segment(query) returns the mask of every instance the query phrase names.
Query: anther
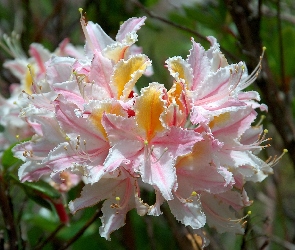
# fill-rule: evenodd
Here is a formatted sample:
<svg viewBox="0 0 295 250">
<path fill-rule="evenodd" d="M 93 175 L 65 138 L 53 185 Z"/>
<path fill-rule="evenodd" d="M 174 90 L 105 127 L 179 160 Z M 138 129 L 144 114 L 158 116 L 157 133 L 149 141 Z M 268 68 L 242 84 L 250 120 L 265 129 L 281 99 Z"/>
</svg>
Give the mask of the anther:
<svg viewBox="0 0 295 250">
<path fill-rule="evenodd" d="M 197 194 L 196 190 L 195 192 L 194 190 L 191 194 L 191 196 L 196 196 Z"/>
</svg>

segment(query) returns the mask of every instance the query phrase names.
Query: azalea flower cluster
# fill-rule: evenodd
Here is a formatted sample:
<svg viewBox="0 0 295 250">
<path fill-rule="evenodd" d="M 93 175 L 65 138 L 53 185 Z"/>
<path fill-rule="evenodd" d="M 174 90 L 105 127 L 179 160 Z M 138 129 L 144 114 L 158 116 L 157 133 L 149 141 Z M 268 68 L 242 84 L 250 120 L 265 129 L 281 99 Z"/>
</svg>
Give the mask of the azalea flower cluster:
<svg viewBox="0 0 295 250">
<path fill-rule="evenodd" d="M 103 201 L 100 234 L 108 240 L 112 231 L 124 226 L 127 212 L 135 208 L 139 215 L 150 215 L 157 216 L 161 214 L 161 205 L 166 201 L 176 219 L 200 233 L 206 223 L 221 233 L 226 232 L 243 233 L 242 209 L 251 203 L 243 186 L 248 181 L 261 181 L 272 172 L 272 167 L 277 161 L 265 162 L 255 155 L 265 146 L 265 132 L 259 123 L 254 124 L 257 117 L 255 109 L 266 110 L 267 106 L 259 103 L 260 98 L 258 92 L 243 90 L 256 80 L 261 67 L 260 62 L 254 71 L 248 75 L 245 63 L 229 64 L 220 50 L 219 45 L 214 37 L 207 37 L 211 45 L 207 51 L 192 39 L 192 46 L 186 59 L 177 56 L 166 60 L 166 66 L 174 80 L 170 89 L 159 83 L 153 82 L 138 91 L 135 84 L 143 74 L 152 74 L 151 60 L 134 44 L 137 40 L 137 32 L 145 22 L 145 17 L 129 19 L 121 25 L 115 40 L 106 35 L 99 25 L 88 21 L 81 14 L 81 23 L 86 40 L 85 51 L 83 55 L 73 47 L 70 53 L 61 54 L 55 53 L 48 57 L 43 57 L 43 51 L 33 50 L 40 73 L 29 63 L 26 73 L 32 84 L 29 89 L 24 89 L 17 102 L 21 109 L 20 116 L 32 130 L 34 134 L 30 140 L 19 144 L 14 147 L 15 156 L 24 161 L 19 170 L 20 181 L 34 181 L 47 177 L 58 185 L 76 183 L 77 178 L 85 183 L 81 196 L 69 203 L 69 208 L 72 213 Z M 155 193 L 155 204 L 146 204 L 141 195 L 143 189 Z"/>
</svg>

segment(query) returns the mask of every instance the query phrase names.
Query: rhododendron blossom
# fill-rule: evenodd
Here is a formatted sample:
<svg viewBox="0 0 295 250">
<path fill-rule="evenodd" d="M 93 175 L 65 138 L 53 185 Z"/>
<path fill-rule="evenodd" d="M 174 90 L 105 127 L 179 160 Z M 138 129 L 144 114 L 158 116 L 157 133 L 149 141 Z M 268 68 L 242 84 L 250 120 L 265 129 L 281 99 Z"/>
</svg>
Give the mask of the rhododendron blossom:
<svg viewBox="0 0 295 250">
<path fill-rule="evenodd" d="M 85 185 L 80 196 L 69 202 L 69 208 L 72 213 L 103 201 L 100 234 L 108 240 L 112 231 L 124 226 L 126 214 L 134 207 L 140 216 L 147 215 L 161 215 L 161 205 L 167 201 L 171 211 L 177 220 L 202 234 L 201 230 L 206 223 L 221 233 L 225 232 L 244 233 L 242 209 L 251 204 L 244 187 L 246 181 L 261 181 L 272 172 L 272 166 L 278 161 L 264 162 L 256 154 L 267 145 L 262 126 L 255 121 L 257 113 L 254 109 L 267 110 L 265 105 L 259 103 L 260 97 L 256 91 L 243 91 L 256 79 L 261 67 L 261 60 L 252 74 L 248 75 L 244 62 L 229 64 L 220 50 L 219 45 L 214 37 L 207 37 L 212 46 L 206 50 L 192 39 L 192 47 L 187 58 L 173 57 L 166 60 L 166 65 L 174 80 L 170 89 L 159 83 L 153 82 L 139 91 L 136 84 L 139 78 L 150 74 L 151 60 L 134 44 L 137 40 L 137 32 L 144 24 L 146 17 L 132 18 L 121 25 L 115 41 L 104 33 L 100 26 L 89 21 L 81 13 L 81 23 L 86 41 L 84 55 L 80 54 L 70 46 L 65 54 L 48 55 L 45 62 L 37 54 L 38 47 L 31 47 L 31 53 L 36 59 L 39 71 L 31 69 L 30 76 L 33 82 L 33 92 L 26 91 L 20 95 L 19 101 L 23 103 L 20 114 L 34 132 L 31 140 L 21 143 L 14 147 L 14 155 L 24 161 L 19 170 L 20 181 L 35 181 L 45 176 L 58 185 L 81 179 Z M 155 204 L 147 204 L 142 194 L 142 190 L 155 193 Z"/>
</svg>

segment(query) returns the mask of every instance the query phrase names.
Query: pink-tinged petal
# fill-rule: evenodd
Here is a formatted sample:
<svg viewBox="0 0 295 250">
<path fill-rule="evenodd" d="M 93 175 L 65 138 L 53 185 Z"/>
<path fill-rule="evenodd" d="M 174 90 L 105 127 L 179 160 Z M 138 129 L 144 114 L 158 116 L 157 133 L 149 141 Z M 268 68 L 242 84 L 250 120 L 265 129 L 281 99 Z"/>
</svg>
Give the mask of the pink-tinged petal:
<svg viewBox="0 0 295 250">
<path fill-rule="evenodd" d="M 83 166 L 83 163 L 88 160 L 85 160 L 84 158 L 77 156 L 77 152 L 70 147 L 69 143 L 65 142 L 60 144 L 51 151 L 48 155 L 43 161 L 43 163 L 50 167 L 52 169 L 53 173 L 52 172 L 53 175 L 66 169 L 70 168 L 74 165 L 73 163 Z"/>
<path fill-rule="evenodd" d="M 173 199 L 172 190 L 175 189 L 176 181 L 177 180 L 176 173 L 174 166 L 174 160 L 171 154 L 163 149 L 155 148 L 150 153 L 148 148 L 145 148 L 145 153 L 144 157 L 145 159 L 143 164 L 139 166 L 139 169 L 142 177 L 142 181 L 151 185 L 155 186 L 161 193 L 166 200 L 170 200 Z"/>
<path fill-rule="evenodd" d="M 99 229 L 99 232 L 101 236 L 108 240 L 111 240 L 110 235 L 112 232 L 124 226 L 125 224 L 126 215 L 128 211 L 127 209 L 116 211 L 117 210 L 111 208 L 112 204 L 113 204 L 117 201 L 113 198 L 112 200 L 110 199 L 104 202 L 103 209 L 102 207 L 103 216 L 101 217 L 102 225 Z"/>
<path fill-rule="evenodd" d="M 41 160 L 45 157 L 47 157 L 49 151 L 53 149 L 57 144 L 56 142 L 50 142 L 49 140 L 43 139 L 36 139 L 36 137 L 33 137 L 31 141 L 26 142 L 19 144 L 16 145 L 13 149 L 14 156 L 24 161 L 26 161 L 30 159 L 33 160 Z M 33 152 L 32 154 L 29 152 Z"/>
<path fill-rule="evenodd" d="M 183 169 L 190 170 L 194 170 L 198 171 L 198 168 L 201 167 L 207 166 L 211 163 L 212 159 L 212 152 L 213 150 L 211 141 L 206 137 L 204 135 L 204 140 L 197 142 L 193 147 L 191 151 L 193 151 L 192 152 L 186 155 L 177 157 L 175 168 L 176 166 L 177 170 L 177 171 Z"/>
<path fill-rule="evenodd" d="M 138 215 L 143 216 L 149 211 L 149 206 L 148 204 L 143 202 L 143 201 L 139 196 L 138 198 L 138 193 L 135 193 L 135 207 Z"/>
<path fill-rule="evenodd" d="M 132 17 L 134 18 L 130 18 L 121 25 L 119 30 L 116 36 L 116 40 L 119 42 L 121 42 L 125 39 L 127 34 L 129 33 L 136 32 L 140 29 L 143 24 L 144 26 L 144 23 L 146 19 L 146 17 L 142 17 L 138 18 L 136 17 Z"/>
<path fill-rule="evenodd" d="M 177 82 L 181 82 L 184 83 L 187 89 L 191 89 L 192 81 L 193 77 L 192 72 L 193 74 L 191 67 L 188 62 L 181 58 L 182 57 L 176 56 L 178 57 L 173 57 L 166 60 L 166 63 L 171 76 L 173 76 Z"/>
<path fill-rule="evenodd" d="M 160 191 L 156 188 L 155 189 L 156 201 L 154 205 L 150 206 L 148 211 L 148 215 L 157 216 L 161 215 L 162 213 L 160 209 L 160 207 L 164 202 L 165 200 L 163 196 L 162 196 Z"/>
<path fill-rule="evenodd" d="M 78 48 L 73 46 L 70 42 L 69 38 L 65 38 L 59 45 L 58 49 L 54 52 L 59 56 L 70 56 L 77 59 L 83 59 L 84 57 L 83 48 Z"/>
<path fill-rule="evenodd" d="M 95 205 L 96 204 L 102 200 L 117 196 L 120 197 L 121 191 L 120 194 L 119 194 L 113 190 L 121 190 L 126 184 L 126 180 L 125 179 L 121 180 L 118 180 L 110 178 L 104 178 L 99 181 L 99 182 L 91 184 L 87 184 L 84 186 L 80 197 L 69 203 L 69 208 L 71 212 L 72 213 L 76 213 L 78 210 Z"/>
<path fill-rule="evenodd" d="M 106 239 L 110 240 L 110 235 L 113 231 L 118 229 L 123 226 L 124 226 L 125 222 L 126 215 L 129 210 L 136 208 L 140 216 L 142 216 L 147 213 L 148 205 L 144 204 L 138 196 L 137 183 L 134 179 L 130 178 L 125 178 L 125 186 L 117 187 L 113 196 L 104 203 L 102 209 L 103 217 L 101 217 L 102 225 L 99 230 L 101 236 L 106 238 Z"/>
<path fill-rule="evenodd" d="M 25 110 L 32 109 L 45 109 L 49 111 L 54 111 L 54 105 L 51 103 L 57 98 L 58 94 L 53 91 L 51 91 L 46 93 L 27 95 L 29 94 L 25 93 L 22 92 L 19 97 L 20 100 L 23 101 L 29 100 L 30 104 L 33 104 L 33 107 L 32 105 L 28 105 L 28 102 L 21 106 L 25 106 L 26 107 Z M 23 111 L 20 115 L 25 116 L 26 116 Z"/>
<path fill-rule="evenodd" d="M 221 68 L 225 67 L 229 64 L 228 63 L 225 57 L 221 52 L 220 50 L 220 46 L 218 43 L 216 38 L 212 36 L 208 36 L 207 39 L 211 44 L 211 45 L 208 51 L 206 51 L 207 56 L 210 60 L 211 67 L 211 71 L 215 72 L 216 71 Z"/>
<path fill-rule="evenodd" d="M 49 60 L 51 55 L 49 51 L 42 46 L 43 45 L 36 43 L 34 43 L 30 45 L 29 53 L 35 60 L 39 68 L 38 73 L 45 73 L 46 70 L 45 65 L 44 63 Z"/>
<path fill-rule="evenodd" d="M 206 56 L 204 48 L 199 44 L 197 43 L 192 39 L 192 44 L 193 42 L 192 48 L 189 55 L 187 59 L 188 64 L 189 63 L 192 70 L 193 80 L 192 84 L 190 89 L 193 90 L 197 89 L 198 85 L 207 78 L 210 72 L 210 63 L 208 57 Z"/>
<path fill-rule="evenodd" d="M 206 215 L 208 225 L 211 227 L 215 228 L 219 233 L 230 232 L 242 234 L 244 233 L 244 230 L 241 224 L 242 224 L 243 221 L 236 218 L 235 212 L 231 209 L 230 205 L 226 203 L 215 194 L 215 195 L 208 194 L 204 192 L 201 196 L 202 208 Z"/>
<path fill-rule="evenodd" d="M 143 147 L 143 143 L 139 141 L 138 141 L 123 139 L 115 144 L 109 151 L 109 153 L 103 165 L 104 165 L 104 171 L 109 172 L 111 172 L 117 169 L 122 163 L 129 164 L 130 164 L 130 159 L 132 159 L 136 156 L 141 152 Z"/>
<path fill-rule="evenodd" d="M 72 66 L 73 70 L 73 72 L 75 72 L 79 75 L 77 76 L 81 75 L 83 77 L 88 76 L 91 69 L 91 65 L 89 64 L 89 60 L 76 60 Z"/>
<path fill-rule="evenodd" d="M 136 181 L 132 178 L 127 178 L 119 180 L 111 178 L 104 178 L 99 182 L 92 185 L 87 185 L 82 189 L 81 197 L 69 203 L 69 207 L 72 213 L 75 213 L 77 210 L 94 205 L 100 201 L 106 199 L 104 203 L 102 208 L 103 216 L 101 217 L 102 225 L 99 230 L 102 237 L 105 237 L 106 239 L 110 239 L 110 234 L 115 230 L 123 226 L 125 222 L 126 213 L 130 210 L 134 208 L 138 205 L 135 199 L 138 199 L 138 195 L 135 189 Z M 139 203 L 147 208 L 147 205 L 145 205 L 138 200 Z M 142 208 L 138 207 L 137 208 L 142 211 Z"/>
<path fill-rule="evenodd" d="M 215 167 L 216 166 L 207 165 L 209 166 L 196 167 L 196 169 L 191 170 L 181 169 L 177 169 L 178 183 L 179 189 L 184 189 L 189 191 L 187 192 L 200 191 L 205 191 L 211 193 L 220 193 L 232 188 L 233 183 L 233 179 L 231 174 L 227 171 L 228 176 L 224 177 L 224 171 Z M 208 174 L 210 171 L 210 175 Z"/>
<path fill-rule="evenodd" d="M 89 76 L 89 81 L 92 82 L 97 85 L 104 88 L 110 97 L 114 97 L 114 93 L 112 93 L 112 91 L 110 87 L 110 78 L 112 74 L 113 70 L 113 67 L 111 61 L 107 58 L 102 55 L 100 51 L 95 51 L 94 56 L 92 60 L 90 72 L 88 78 Z"/>
<path fill-rule="evenodd" d="M 46 79 L 49 84 L 58 83 L 59 83 L 70 80 L 72 73 L 72 65 L 74 64 L 75 60 L 75 59 L 68 57 L 53 57 L 49 60 L 51 61 L 46 62 Z"/>
<path fill-rule="evenodd" d="M 36 162 L 28 161 L 21 165 L 21 166 L 18 171 L 18 176 L 21 182 L 30 181 L 38 181 L 42 176 L 47 175 L 50 173 L 51 173 L 51 169 L 48 167 L 42 164 Z"/>
<path fill-rule="evenodd" d="M 228 166 L 233 167 L 231 168 L 236 168 L 240 167 L 244 165 L 248 165 L 252 166 L 256 170 L 260 169 L 262 165 L 266 165 L 266 163 L 265 163 L 257 157 L 255 156 L 251 153 L 247 151 L 226 150 L 223 151 L 215 152 L 215 158 L 219 161 L 221 165 Z"/>
<path fill-rule="evenodd" d="M 167 127 L 173 126 L 177 126 L 184 127 L 188 116 L 190 111 L 190 102 L 191 102 L 184 84 L 180 82 L 174 82 L 173 86 L 170 89 L 167 93 L 169 105 L 164 119 L 166 124 L 169 126 Z M 163 119 L 163 114 L 162 117 Z"/>
<path fill-rule="evenodd" d="M 254 91 L 250 91 L 246 92 L 242 92 L 238 93 L 238 98 L 241 100 L 253 100 L 260 101 L 260 96 L 258 92 Z"/>
<path fill-rule="evenodd" d="M 180 108 L 178 105 L 173 103 L 174 104 L 170 104 L 167 109 L 164 120 L 165 120 L 165 125 L 166 123 L 168 127 L 176 126 L 177 127 L 184 127 L 187 120 L 186 121 L 187 116 Z"/>
<path fill-rule="evenodd" d="M 87 46 L 92 50 L 93 53 L 96 50 L 102 52 L 103 49 L 108 45 L 114 42 L 103 30 L 98 24 L 94 24 L 93 22 L 89 21 L 88 20 L 87 25 L 81 18 L 81 23 L 84 34 L 86 38 L 86 42 Z"/>
<path fill-rule="evenodd" d="M 186 226 L 190 226 L 194 229 L 198 229 L 204 226 L 206 222 L 206 217 L 201 208 L 201 203 L 198 196 L 191 196 L 187 199 L 182 198 L 175 194 L 175 198 L 172 200 L 168 200 L 169 207 L 172 213 L 178 221 L 179 221 Z"/>
<path fill-rule="evenodd" d="M 258 114 L 250 107 L 241 107 L 239 108 L 234 108 L 225 109 L 221 114 L 217 115 L 210 121 L 209 125 L 214 136 L 215 137 L 222 141 L 231 141 L 235 138 L 239 138 L 250 126 L 255 119 Z M 230 109 L 233 111 L 226 112 Z"/>
<path fill-rule="evenodd" d="M 94 130 L 92 126 L 86 118 L 76 116 L 75 111 L 78 107 L 74 104 L 66 101 L 62 98 L 60 98 L 55 102 L 56 112 L 56 116 L 62 129 L 69 135 L 78 136 L 79 134 L 82 138 L 83 139 L 87 140 L 87 144 L 88 144 L 93 140 L 102 141 L 100 142 L 104 141 L 104 137 L 102 136 Z"/>
<path fill-rule="evenodd" d="M 99 133 L 105 140 L 108 140 L 107 130 L 106 130 L 108 126 L 116 126 L 115 124 L 109 123 L 106 127 L 103 122 L 104 120 L 104 116 L 107 114 L 112 114 L 116 116 L 114 117 L 122 117 L 122 118 L 127 116 L 127 112 L 122 108 L 121 103 L 114 99 L 110 99 L 102 101 L 97 101 L 95 100 L 90 102 L 86 105 L 85 106 L 85 113 L 88 112 L 91 114 L 88 117 L 89 125 L 91 125 L 93 129 Z"/>
<path fill-rule="evenodd" d="M 203 138 L 200 134 L 195 132 L 192 130 L 188 130 L 176 127 L 171 127 L 169 131 L 163 133 L 158 136 L 157 136 L 150 142 L 155 148 L 160 147 L 167 148 L 166 150 L 174 157 L 175 157 L 190 153 L 194 144 L 202 140 L 203 140 Z"/>
<path fill-rule="evenodd" d="M 72 80 L 74 81 L 67 81 L 59 83 L 54 83 L 52 86 L 55 92 L 61 95 L 63 95 L 66 100 L 75 104 L 80 108 L 82 108 L 85 101 L 81 94 L 78 84 L 76 80 Z"/>
<path fill-rule="evenodd" d="M 242 209 L 247 206 L 250 206 L 252 203 L 249 199 L 245 190 L 243 189 L 241 193 L 237 191 L 230 190 L 226 192 L 218 194 L 218 197 L 222 202 L 227 204 L 237 211 L 241 210 Z"/>
<path fill-rule="evenodd" d="M 136 127 L 135 117 L 125 118 L 121 116 L 117 116 L 112 114 L 104 114 L 102 119 L 102 123 L 106 131 L 108 138 L 109 141 L 111 145 L 114 145 L 122 140 L 126 139 L 131 141 L 132 140 L 138 140 L 143 142 L 143 139 L 140 139 L 140 130 Z"/>
<path fill-rule="evenodd" d="M 49 142 L 58 144 L 59 142 L 63 141 L 63 133 L 56 119 L 53 114 L 48 112 L 49 111 L 44 110 L 45 114 L 43 113 L 31 114 L 28 119 L 33 122 L 40 124 L 43 137 Z"/>
<path fill-rule="evenodd" d="M 209 119 L 208 115 L 205 115 L 209 112 L 206 110 L 201 106 L 193 106 L 191 110 L 190 117 L 190 121 L 193 122 L 191 123 L 196 125 L 199 124 L 204 123 L 208 123 Z"/>
<path fill-rule="evenodd" d="M 9 69 L 13 75 L 19 79 L 19 80 L 23 80 L 23 79 L 26 74 L 28 70 L 27 66 L 28 62 L 26 60 L 20 59 L 17 59 L 13 60 L 9 60 L 3 63 L 3 67 Z"/>
<path fill-rule="evenodd" d="M 206 81 L 201 82 L 198 86 L 193 93 L 194 96 L 197 101 L 197 105 L 208 105 L 213 102 L 217 102 L 223 99 L 228 98 L 231 75 L 229 70 L 225 68 L 223 68 L 217 72 L 209 75 Z"/>
<path fill-rule="evenodd" d="M 215 166 L 212 162 L 212 154 L 214 154 L 214 150 L 209 140 L 207 140 L 196 143 L 193 149 L 192 153 L 181 157 L 178 157 L 175 165 L 177 173 L 178 183 L 178 190 L 185 190 L 189 193 L 196 191 L 206 191 L 212 193 L 220 193 L 232 188 L 233 182 L 234 181 L 231 173 L 226 170 L 226 169 Z M 210 175 L 207 173 L 210 172 Z"/>
</svg>

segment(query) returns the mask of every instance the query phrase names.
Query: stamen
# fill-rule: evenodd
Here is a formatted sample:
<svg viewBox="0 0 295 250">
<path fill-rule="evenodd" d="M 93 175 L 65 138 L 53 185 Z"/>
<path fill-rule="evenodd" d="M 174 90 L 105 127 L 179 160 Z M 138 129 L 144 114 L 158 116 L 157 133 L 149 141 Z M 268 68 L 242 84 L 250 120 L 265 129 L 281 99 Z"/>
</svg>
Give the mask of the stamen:
<svg viewBox="0 0 295 250">
<path fill-rule="evenodd" d="M 26 55 L 22 49 L 20 42 L 20 35 L 13 31 L 11 34 L 11 37 L 10 37 L 6 34 L 3 35 L 3 37 L 4 43 L 3 41 L 2 43 L 0 39 L 0 46 L 5 51 L 11 56 L 14 58 L 25 59 L 27 58 Z"/>
<path fill-rule="evenodd" d="M 250 216 L 252 212 L 250 211 L 248 211 L 246 215 L 243 217 L 239 219 L 235 219 L 235 220 L 229 218 L 228 220 L 234 222 L 240 223 L 241 221 L 245 219 L 249 216 Z M 245 220 L 245 223 L 244 221 L 242 225 L 247 222 Z"/>
<path fill-rule="evenodd" d="M 21 136 L 17 135 L 15 136 L 18 142 L 20 143 L 20 137 Z"/>
<path fill-rule="evenodd" d="M 78 86 L 80 93 L 84 100 L 88 101 L 88 98 L 86 98 L 85 93 L 85 88 L 87 85 L 85 81 L 84 80 L 86 79 L 86 75 L 84 74 L 79 74 L 75 71 L 73 71 L 73 75 L 74 75 L 78 84 Z M 92 82 L 91 89 L 93 85 L 93 84 Z"/>
<path fill-rule="evenodd" d="M 84 35 L 85 35 L 86 41 L 90 48 L 93 50 L 95 49 L 88 34 L 88 30 L 87 32 L 86 27 L 88 24 L 88 22 L 86 17 L 86 13 L 83 14 L 83 9 L 81 8 L 79 8 L 79 11 L 81 16 L 80 21 Z"/>
<path fill-rule="evenodd" d="M 191 194 L 191 196 L 196 196 L 197 194 L 196 190 L 195 192 L 194 190 Z"/>
<path fill-rule="evenodd" d="M 265 115 L 261 115 L 260 118 L 260 119 L 256 125 L 255 126 L 255 127 L 259 127 L 262 123 L 266 117 Z"/>
<path fill-rule="evenodd" d="M 153 163 L 153 164 L 157 163 L 168 150 L 168 148 L 166 147 L 163 152 L 158 159 L 154 162 Z M 151 148 L 151 152 L 152 154 L 153 147 Z"/>
<path fill-rule="evenodd" d="M 274 157 L 270 156 L 265 162 L 271 167 L 274 167 L 285 154 L 288 153 L 288 150 L 286 149 L 285 148 L 280 156 L 275 155 Z"/>
<path fill-rule="evenodd" d="M 257 78 L 262 68 L 262 61 L 266 48 L 267 47 L 263 47 L 262 49 L 262 53 L 260 57 L 260 59 L 257 65 L 250 75 L 242 82 L 239 85 L 239 91 L 244 89 L 253 83 Z"/>
</svg>

